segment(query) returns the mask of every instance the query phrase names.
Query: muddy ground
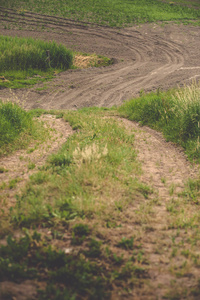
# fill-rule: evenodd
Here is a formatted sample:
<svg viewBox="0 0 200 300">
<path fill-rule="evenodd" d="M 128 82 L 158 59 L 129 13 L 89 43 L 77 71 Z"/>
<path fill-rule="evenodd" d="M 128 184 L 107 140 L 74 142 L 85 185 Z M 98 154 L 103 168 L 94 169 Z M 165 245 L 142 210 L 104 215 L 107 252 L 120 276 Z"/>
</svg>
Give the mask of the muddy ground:
<svg viewBox="0 0 200 300">
<path fill-rule="evenodd" d="M 14 36 L 32 37 L 48 41 L 53 40 L 61 43 L 74 50 L 90 53 L 95 53 L 113 58 L 114 64 L 108 67 L 96 68 L 91 68 L 83 70 L 70 70 L 57 75 L 55 79 L 47 84 L 46 89 L 38 91 L 35 89 L 44 85 L 40 84 L 30 89 L 21 89 L 15 91 L 15 95 L 21 100 L 26 101 L 26 108 L 63 109 L 73 109 L 91 106 L 103 106 L 110 107 L 114 105 L 120 105 L 126 100 L 138 94 L 142 90 L 147 92 L 158 89 L 168 89 L 200 78 L 200 56 L 198 55 L 200 47 L 200 27 L 170 24 L 146 24 L 129 28 L 121 29 L 98 26 L 85 23 L 79 23 L 63 18 L 48 16 L 42 16 L 38 14 L 26 12 L 23 16 L 11 10 L 1 8 L 0 19 L 0 34 Z M 0 99 L 13 98 L 13 94 L 8 89 L 0 89 Z"/>
</svg>

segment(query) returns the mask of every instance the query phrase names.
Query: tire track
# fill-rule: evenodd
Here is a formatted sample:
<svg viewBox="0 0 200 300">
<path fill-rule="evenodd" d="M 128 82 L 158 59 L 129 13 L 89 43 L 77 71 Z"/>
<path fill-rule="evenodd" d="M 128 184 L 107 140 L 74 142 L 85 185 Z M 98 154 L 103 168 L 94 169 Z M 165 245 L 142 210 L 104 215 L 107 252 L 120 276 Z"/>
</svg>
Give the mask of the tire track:
<svg viewBox="0 0 200 300">
<path fill-rule="evenodd" d="M 23 24 L 25 29 L 20 30 L 7 30 L 1 29 L 2 34 L 16 35 L 25 37 L 30 36 L 47 40 L 54 40 L 74 49 L 89 52 L 94 52 L 114 58 L 117 63 L 106 68 L 90 68 L 86 70 L 69 70 L 58 75 L 50 84 L 50 89 L 39 92 L 34 87 L 29 91 L 29 95 L 27 101 L 27 108 L 33 108 L 40 107 L 46 109 L 62 109 L 89 106 L 106 106 L 119 105 L 125 100 L 137 95 L 142 90 L 146 91 L 153 90 L 165 86 L 166 88 L 174 86 L 178 83 L 181 84 L 184 80 L 197 77 L 199 69 L 192 66 L 186 70 L 186 65 L 191 58 L 190 46 L 192 39 L 191 31 L 195 29 L 188 30 L 187 37 L 187 44 L 182 42 L 180 38 L 184 39 L 186 34 L 177 27 L 171 25 L 163 29 L 158 25 L 144 25 L 140 27 L 135 27 L 123 29 L 115 29 L 104 26 L 94 25 L 84 22 L 76 22 L 73 20 L 46 15 L 42 15 L 30 12 L 19 13 L 16 10 L 0 8 L 0 18 L 2 22 L 8 22 L 14 25 L 16 17 L 18 24 Z M 52 30 L 49 32 L 43 32 L 36 30 L 30 30 L 30 26 L 40 27 L 44 26 L 45 30 Z M 0 90 L 0 98 L 11 97 L 8 91 Z M 192 61 L 195 61 L 195 66 L 200 64 L 200 59 L 193 54 Z M 16 91 L 16 95 L 21 98 L 25 94 L 24 90 Z M 198 27 L 195 34 L 200 35 Z M 200 43 L 196 40 L 195 48 Z M 41 87 L 41 83 L 37 86 Z"/>
</svg>

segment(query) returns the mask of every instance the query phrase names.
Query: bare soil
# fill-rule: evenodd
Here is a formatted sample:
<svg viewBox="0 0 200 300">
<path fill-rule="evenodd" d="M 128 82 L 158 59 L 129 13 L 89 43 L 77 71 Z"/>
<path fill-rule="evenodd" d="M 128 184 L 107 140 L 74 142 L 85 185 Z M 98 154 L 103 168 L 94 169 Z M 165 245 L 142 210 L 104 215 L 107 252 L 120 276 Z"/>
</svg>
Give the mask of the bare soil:
<svg viewBox="0 0 200 300">
<path fill-rule="evenodd" d="M 48 128 L 49 132 L 48 140 L 44 140 L 43 142 L 39 142 L 35 141 L 29 145 L 28 149 L 19 150 L 9 156 L 0 158 L 0 167 L 7 171 L 0 173 L 0 183 L 6 185 L 3 189 L 0 194 L 0 204 L 4 209 L 4 213 L 6 214 L 7 209 L 14 205 L 16 201 L 15 195 L 20 193 L 21 189 L 22 189 L 29 178 L 33 173 L 38 172 L 38 169 L 44 165 L 46 160 L 50 154 L 57 152 L 62 145 L 66 140 L 73 132 L 71 128 L 68 123 L 61 119 L 56 119 L 56 117 L 51 115 L 44 115 L 38 120 L 41 122 Z M 12 185 L 12 181 L 16 181 L 16 184 Z"/>
<path fill-rule="evenodd" d="M 13 10 L 1 8 L 0 19 L 0 34 L 5 35 L 36 38 L 48 41 L 54 40 L 65 45 L 73 50 L 99 54 L 113 59 L 114 64 L 108 67 L 96 68 L 92 68 L 81 70 L 69 70 L 58 75 L 55 79 L 48 83 L 48 88 L 38 92 L 36 88 L 44 86 L 40 84 L 30 89 L 23 89 L 14 91 L 18 98 L 26 101 L 26 108 L 63 109 L 73 109 L 91 106 L 102 106 L 109 107 L 122 104 L 126 100 L 137 95 L 142 90 L 147 92 L 158 89 L 168 89 L 200 78 L 200 58 L 198 54 L 200 47 L 200 27 L 169 24 L 146 24 L 129 28 L 120 29 L 98 26 L 82 22 L 78 23 L 67 19 L 49 16 L 44 16 L 34 13 L 30 13 L 26 12 L 23 16 Z M 0 89 L 0 99 L 8 98 L 12 99 L 13 96 L 8 89 Z"/>
</svg>

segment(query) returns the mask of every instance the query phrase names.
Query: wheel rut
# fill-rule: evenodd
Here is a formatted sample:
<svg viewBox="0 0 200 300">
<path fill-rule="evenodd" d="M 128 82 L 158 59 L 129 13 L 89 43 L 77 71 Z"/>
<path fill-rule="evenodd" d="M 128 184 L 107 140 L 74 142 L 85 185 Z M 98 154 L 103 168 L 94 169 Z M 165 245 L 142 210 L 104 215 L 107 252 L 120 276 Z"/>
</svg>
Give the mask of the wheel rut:
<svg viewBox="0 0 200 300">
<path fill-rule="evenodd" d="M 200 66 L 200 59 L 197 54 L 197 50 L 200 46 L 200 31 L 199 27 L 191 27 L 187 26 L 170 24 L 166 25 L 158 24 L 146 24 L 122 29 L 96 25 L 84 22 L 76 22 L 73 20 L 29 12 L 21 12 L 10 9 L 5 9 L 1 7 L 0 18 L 1 22 L 0 29 L 1 34 L 5 35 L 31 37 L 46 40 L 54 40 L 62 43 L 73 50 L 100 54 L 114 59 L 114 64 L 108 67 L 96 68 L 90 68 L 86 70 L 69 70 L 56 76 L 56 78 L 47 84 L 47 89 L 42 90 L 43 84 L 39 84 L 29 90 L 23 89 L 15 91 L 15 96 L 26 101 L 26 109 L 36 108 L 51 109 L 74 109 L 89 106 L 103 106 L 110 107 L 114 105 L 120 105 L 126 100 L 138 95 L 142 89 L 146 92 L 158 89 L 166 89 L 189 82 L 194 78 L 198 80 L 200 77 L 200 72 L 198 66 Z M 6 89 L 0 89 L 0 99 L 12 99 L 13 95 Z M 20 26 L 20 30 L 18 30 L 16 23 Z M 5 29 L 9 23 L 10 29 Z M 39 86 L 40 91 L 36 90 Z"/>
</svg>

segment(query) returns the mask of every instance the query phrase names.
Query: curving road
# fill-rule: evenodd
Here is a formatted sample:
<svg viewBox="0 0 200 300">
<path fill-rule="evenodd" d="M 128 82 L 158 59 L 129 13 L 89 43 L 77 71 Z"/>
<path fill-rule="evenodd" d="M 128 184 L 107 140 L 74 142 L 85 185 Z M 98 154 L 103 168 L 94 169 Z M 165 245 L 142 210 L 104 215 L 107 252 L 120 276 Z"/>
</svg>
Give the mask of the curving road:
<svg viewBox="0 0 200 300">
<path fill-rule="evenodd" d="M 42 83 L 29 90 L 21 89 L 14 92 L 15 96 L 22 100 L 26 101 L 25 107 L 29 109 L 31 108 L 58 109 L 74 109 L 89 106 L 103 106 L 110 107 L 114 105 L 120 105 L 123 101 L 139 94 L 140 90 L 149 91 L 158 89 L 166 89 L 187 83 L 195 79 L 200 79 L 200 27 L 168 24 L 164 25 L 160 24 L 148 24 L 122 29 L 114 29 L 107 27 L 98 26 L 82 22 L 76 22 L 67 19 L 31 13 L 26 13 L 22 16 L 14 10 L 9 9 L 4 9 L 0 6 L 0 33 L 6 35 L 30 37 L 38 38 L 46 40 L 54 40 L 62 43 L 72 49 L 89 53 L 93 52 L 113 58 L 114 64 L 108 67 L 96 68 L 92 68 L 81 70 L 72 70 L 66 71 L 56 76 L 54 80 L 47 84 L 48 88 L 39 92 L 35 88 L 42 87 Z M 13 94 L 8 89 L 0 89 L 0 99 L 9 98 L 13 98 Z"/>
</svg>

